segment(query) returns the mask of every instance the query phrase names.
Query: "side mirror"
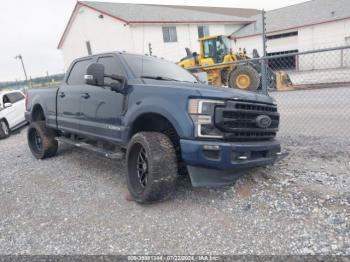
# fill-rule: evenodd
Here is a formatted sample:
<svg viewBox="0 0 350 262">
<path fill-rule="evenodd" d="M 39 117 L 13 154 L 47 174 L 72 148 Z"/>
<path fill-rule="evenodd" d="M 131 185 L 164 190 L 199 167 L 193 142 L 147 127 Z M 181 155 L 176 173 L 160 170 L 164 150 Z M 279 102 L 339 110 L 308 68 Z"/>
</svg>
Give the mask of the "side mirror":
<svg viewBox="0 0 350 262">
<path fill-rule="evenodd" d="M 111 87 L 111 91 L 113 91 L 119 93 L 123 90 L 123 84 L 122 86 L 121 82 L 117 81 L 118 82 L 112 82 L 109 86 Z"/>
<path fill-rule="evenodd" d="M 114 75 L 109 75 L 111 76 L 106 76 L 114 80 L 117 80 L 117 82 L 112 82 L 112 83 L 107 86 L 110 86 L 112 91 L 119 93 L 123 93 L 124 92 L 124 88 L 127 84 L 127 80 L 124 76 Z"/>
<path fill-rule="evenodd" d="M 85 83 L 89 85 L 102 86 L 104 86 L 104 81 L 105 73 L 104 75 L 105 70 L 104 65 L 99 63 L 92 63 L 87 67 L 86 72 L 85 76 L 84 74 Z"/>
<path fill-rule="evenodd" d="M 4 108 L 8 108 L 13 106 L 13 104 L 11 103 L 4 103 Z"/>
</svg>

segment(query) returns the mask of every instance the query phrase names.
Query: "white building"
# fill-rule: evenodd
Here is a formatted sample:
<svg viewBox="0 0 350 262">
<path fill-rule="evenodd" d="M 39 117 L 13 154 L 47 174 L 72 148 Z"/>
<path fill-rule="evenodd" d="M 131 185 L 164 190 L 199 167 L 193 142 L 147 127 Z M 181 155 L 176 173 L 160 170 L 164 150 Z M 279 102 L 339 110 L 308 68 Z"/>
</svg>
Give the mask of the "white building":
<svg viewBox="0 0 350 262">
<path fill-rule="evenodd" d="M 267 52 L 269 55 L 290 53 L 297 52 L 350 45 L 350 0 L 314 0 L 266 12 Z M 342 51 L 336 51 L 331 54 L 320 54 L 296 57 L 285 58 L 281 63 L 289 64 L 291 69 L 296 68 L 302 70 L 320 69 L 333 67 L 333 68 L 350 66 L 350 49 Z M 234 48 L 242 47 L 246 48 L 249 54 L 255 48 L 262 54 L 262 23 L 261 14 L 251 18 L 256 21 L 231 34 Z"/>
<path fill-rule="evenodd" d="M 229 35 L 253 21 L 245 17 L 239 17 L 225 14 L 228 10 L 218 8 L 211 10 L 204 7 L 184 7 L 116 3 L 94 2 L 77 2 L 75 8 L 59 43 L 58 48 L 62 51 L 65 67 L 69 65 L 73 59 L 90 54 L 111 51 L 126 51 L 135 53 L 148 54 L 151 48 L 152 54 L 175 62 L 186 55 L 185 48 L 189 48 L 193 51 L 198 51 L 198 36 L 220 34 Z M 244 15 L 256 14 L 258 10 L 244 9 L 230 9 L 232 13 L 237 13 Z"/>
<path fill-rule="evenodd" d="M 198 52 L 198 36 L 221 34 L 231 36 L 233 51 L 245 47 L 250 55 L 254 48 L 262 54 L 262 20 L 258 10 L 250 9 L 220 8 L 212 7 L 146 5 L 118 3 L 90 2 L 77 2 L 76 6 L 59 43 L 58 47 L 62 52 L 66 68 L 73 59 L 93 53 L 112 51 L 126 51 L 136 53 L 148 54 L 151 48 L 152 54 L 176 62 L 186 55 L 184 51 L 186 47 Z M 339 46 L 350 45 L 350 0 L 312 0 L 306 2 L 266 12 L 267 46 L 268 55 L 287 53 Z M 326 55 L 327 64 L 320 56 L 314 59 L 310 56 L 290 57 L 278 62 L 288 64 L 289 68 L 285 69 L 301 69 L 301 70 L 343 67 L 350 66 L 350 49 L 343 52 L 336 51 L 333 55 Z"/>
</svg>

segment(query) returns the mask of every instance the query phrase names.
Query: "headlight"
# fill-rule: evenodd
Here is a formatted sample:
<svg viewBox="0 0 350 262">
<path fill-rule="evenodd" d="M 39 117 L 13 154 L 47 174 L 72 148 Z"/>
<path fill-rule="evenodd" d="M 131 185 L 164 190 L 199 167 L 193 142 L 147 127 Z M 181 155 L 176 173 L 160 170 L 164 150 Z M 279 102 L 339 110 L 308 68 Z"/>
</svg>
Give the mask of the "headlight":
<svg viewBox="0 0 350 262">
<path fill-rule="evenodd" d="M 214 118 L 215 107 L 219 105 L 224 105 L 224 101 L 214 100 L 194 99 L 190 99 L 189 102 L 188 111 L 195 125 L 195 136 L 199 137 L 208 138 L 221 138 L 223 137 L 221 133 L 214 125 L 213 116 Z"/>
</svg>

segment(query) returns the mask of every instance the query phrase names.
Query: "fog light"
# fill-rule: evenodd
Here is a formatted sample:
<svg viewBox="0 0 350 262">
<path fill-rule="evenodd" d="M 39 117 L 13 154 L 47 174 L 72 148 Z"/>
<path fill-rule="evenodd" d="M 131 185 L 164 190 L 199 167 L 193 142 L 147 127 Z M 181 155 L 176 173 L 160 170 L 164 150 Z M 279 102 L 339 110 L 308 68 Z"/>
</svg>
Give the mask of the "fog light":
<svg viewBox="0 0 350 262">
<path fill-rule="evenodd" d="M 222 148 L 218 145 L 203 145 L 203 150 L 217 151 L 221 149 Z"/>
<path fill-rule="evenodd" d="M 249 158 L 246 156 L 238 156 L 237 159 L 240 160 L 246 160 Z"/>
<path fill-rule="evenodd" d="M 283 154 L 282 152 L 278 152 L 278 153 L 275 154 L 279 156 Z"/>
</svg>

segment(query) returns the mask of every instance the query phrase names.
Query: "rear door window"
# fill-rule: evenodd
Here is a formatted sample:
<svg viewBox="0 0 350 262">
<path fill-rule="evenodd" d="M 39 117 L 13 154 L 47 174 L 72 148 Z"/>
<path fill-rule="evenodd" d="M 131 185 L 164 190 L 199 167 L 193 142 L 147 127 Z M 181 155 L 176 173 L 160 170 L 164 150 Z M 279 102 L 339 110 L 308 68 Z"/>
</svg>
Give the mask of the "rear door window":
<svg viewBox="0 0 350 262">
<path fill-rule="evenodd" d="M 71 70 L 67 81 L 68 85 L 81 85 L 85 84 L 84 76 L 86 73 L 87 66 L 91 63 L 92 63 L 92 59 L 91 58 L 89 59 L 81 60 L 76 62 L 73 66 Z"/>
<path fill-rule="evenodd" d="M 9 102 L 13 104 L 22 100 L 24 100 L 25 96 L 18 92 L 13 92 L 15 93 L 10 93 L 5 96 L 4 95 L 4 100 L 6 96 L 8 101 L 7 103 Z"/>
</svg>

